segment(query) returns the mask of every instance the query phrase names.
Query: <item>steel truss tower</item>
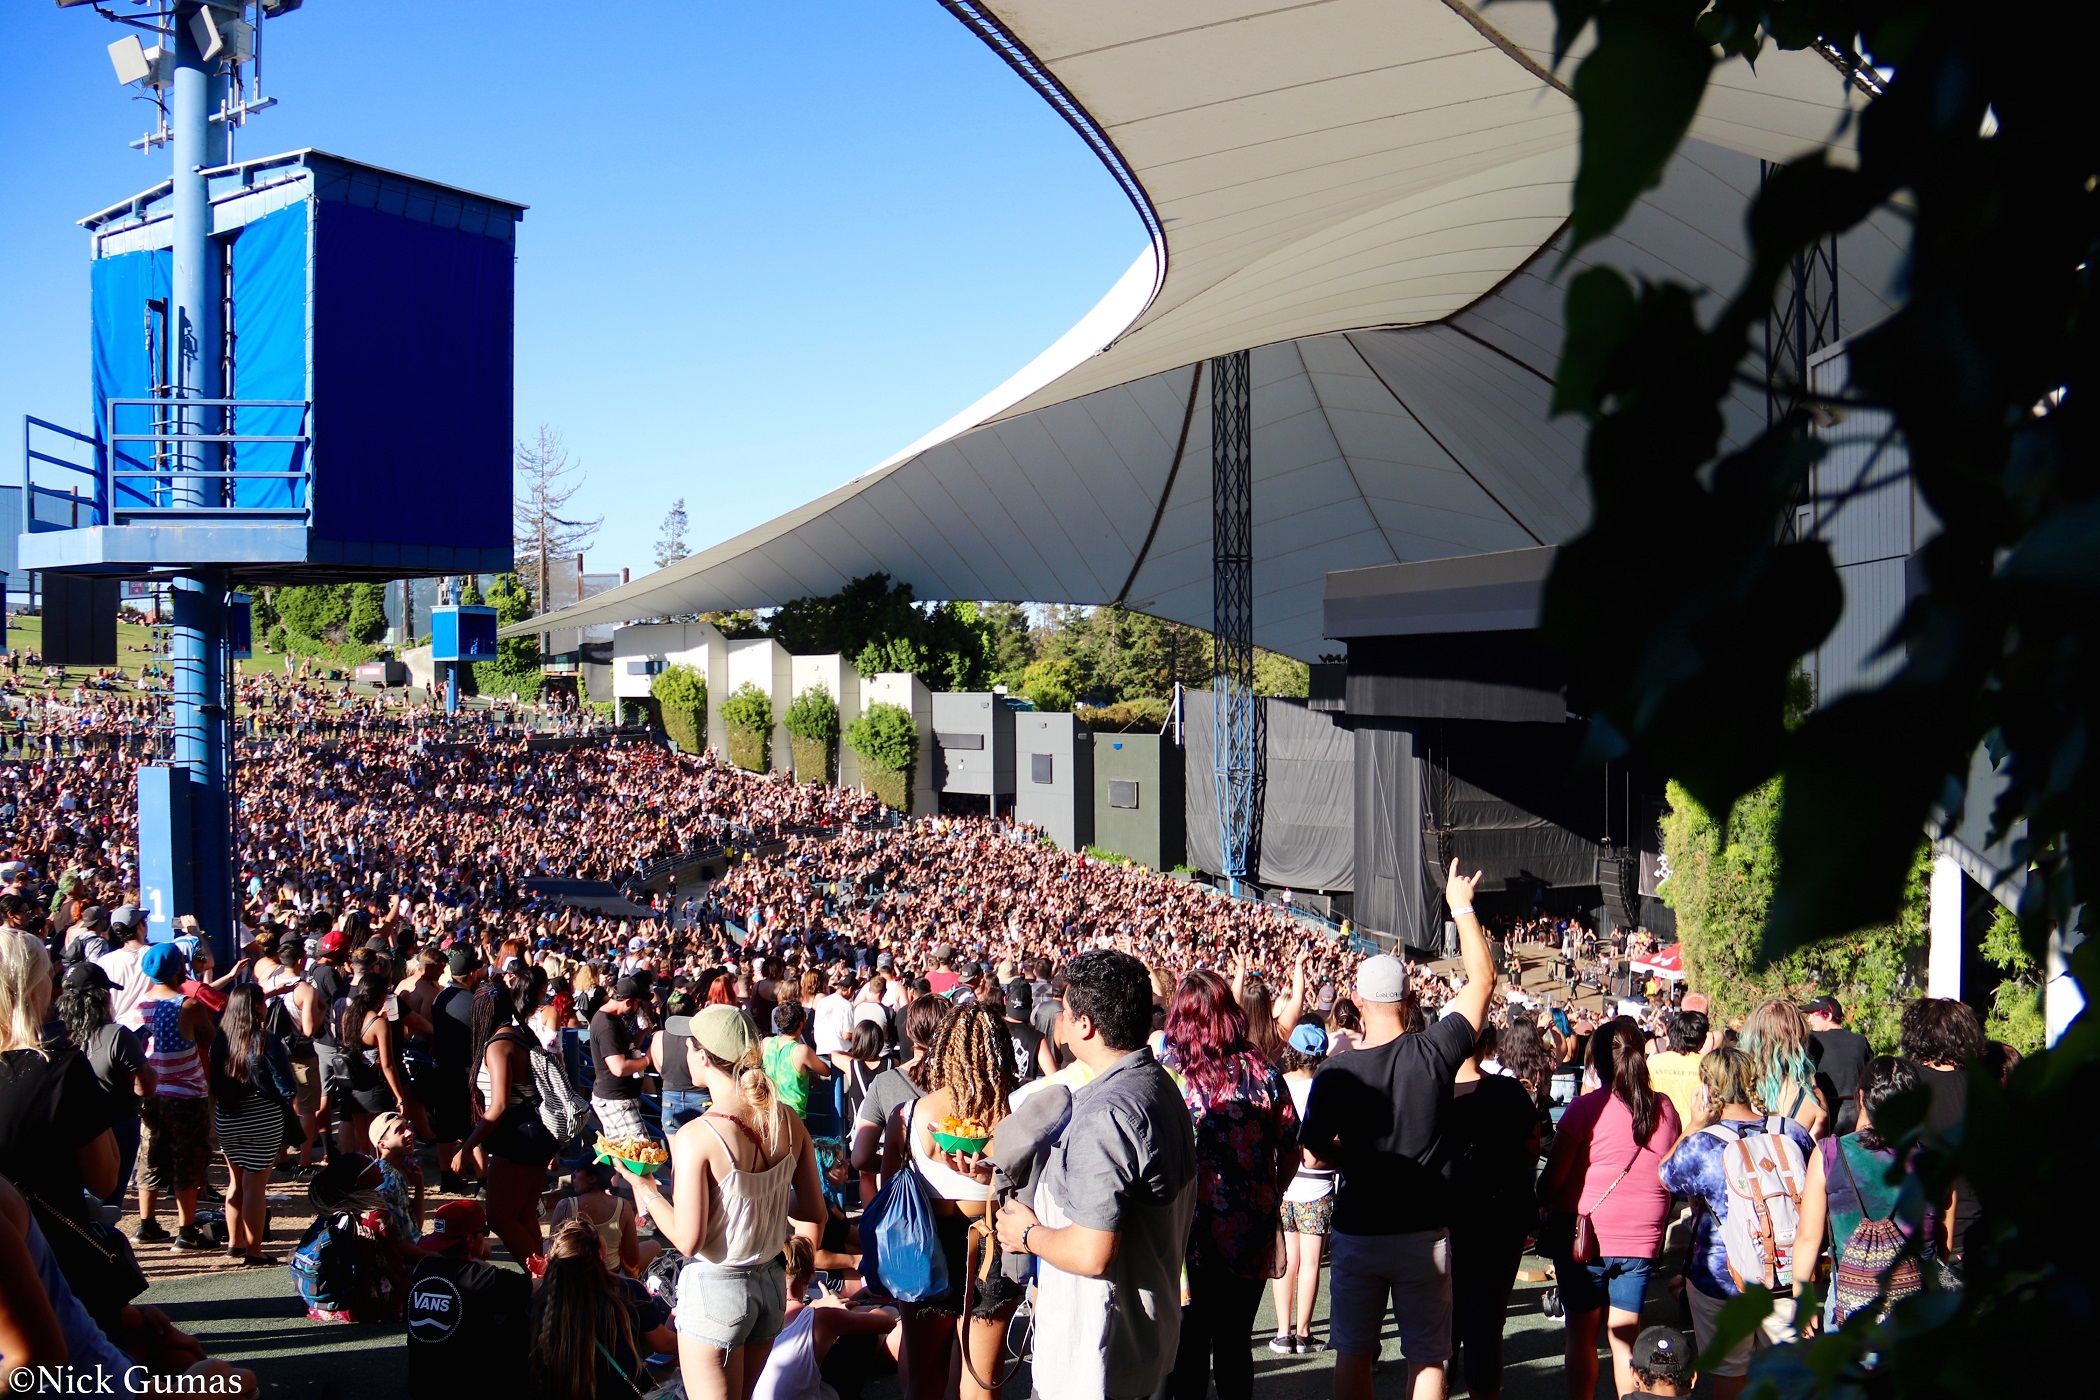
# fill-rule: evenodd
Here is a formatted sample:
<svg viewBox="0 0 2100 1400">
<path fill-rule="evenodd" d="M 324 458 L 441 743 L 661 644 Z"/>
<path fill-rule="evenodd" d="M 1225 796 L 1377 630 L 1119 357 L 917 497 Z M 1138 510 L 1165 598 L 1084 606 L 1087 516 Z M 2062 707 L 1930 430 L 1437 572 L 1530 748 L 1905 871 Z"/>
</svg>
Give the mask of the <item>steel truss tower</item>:
<svg viewBox="0 0 2100 1400">
<path fill-rule="evenodd" d="M 1242 351 L 1212 360 L 1212 462 L 1214 621 L 1213 633 L 1214 771 L 1222 847 L 1222 871 L 1234 893 L 1255 871 L 1258 813 L 1259 711 L 1253 692 L 1252 468 L 1250 352 Z"/>
<path fill-rule="evenodd" d="M 1808 394 L 1813 357 L 1840 340 L 1837 247 L 1834 234 L 1797 253 L 1775 288 L 1773 304 L 1765 321 L 1765 369 L 1767 430 L 1775 428 L 1801 405 Z M 1800 537 L 1809 487 L 1804 481 L 1780 528 L 1784 540 Z M 1770 176 L 1771 163 L 1762 163 L 1761 180 Z"/>
</svg>

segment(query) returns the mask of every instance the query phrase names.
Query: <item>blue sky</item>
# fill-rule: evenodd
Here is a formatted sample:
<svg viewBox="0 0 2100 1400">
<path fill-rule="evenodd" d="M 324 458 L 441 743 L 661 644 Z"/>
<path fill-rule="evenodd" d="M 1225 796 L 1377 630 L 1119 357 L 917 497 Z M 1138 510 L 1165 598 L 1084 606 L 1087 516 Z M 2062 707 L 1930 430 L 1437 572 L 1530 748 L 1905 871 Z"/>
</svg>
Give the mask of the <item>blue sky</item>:
<svg viewBox="0 0 2100 1400">
<path fill-rule="evenodd" d="M 990 389 L 1080 318 L 1143 247 L 1142 225 L 1093 155 L 1036 94 L 932 0 L 812 0 L 796 5 L 649 0 L 588 4 L 312 0 L 265 31 L 265 88 L 282 100 L 238 135 L 241 157 L 309 146 L 527 203 L 518 262 L 517 430 L 556 424 L 589 472 L 582 513 L 607 517 L 589 566 L 645 571 L 664 510 L 683 494 L 696 549 L 758 523 L 864 470 Z M 166 177 L 167 156 L 127 148 L 150 123 L 150 107 L 116 84 L 104 47 L 122 32 L 90 11 L 15 0 L 9 6 L 10 79 L 0 90 L 0 443 L 13 444 L 24 412 L 85 429 L 88 416 L 86 237 L 73 221 Z M 0 477 L 18 480 L 19 447 L 7 446 Z"/>
</svg>

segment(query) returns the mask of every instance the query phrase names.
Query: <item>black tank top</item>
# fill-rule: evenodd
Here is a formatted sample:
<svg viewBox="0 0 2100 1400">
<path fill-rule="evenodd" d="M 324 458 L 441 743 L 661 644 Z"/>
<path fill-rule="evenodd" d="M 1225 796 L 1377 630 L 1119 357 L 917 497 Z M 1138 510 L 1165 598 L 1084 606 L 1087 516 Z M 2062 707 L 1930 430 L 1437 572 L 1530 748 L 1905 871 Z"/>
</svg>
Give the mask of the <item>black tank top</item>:
<svg viewBox="0 0 2100 1400">
<path fill-rule="evenodd" d="M 690 1093 L 697 1091 L 697 1086 L 692 1082 L 686 1053 L 687 1041 L 663 1032 L 664 1063 L 658 1066 L 662 1090 L 666 1094 L 679 1092 Z"/>
</svg>

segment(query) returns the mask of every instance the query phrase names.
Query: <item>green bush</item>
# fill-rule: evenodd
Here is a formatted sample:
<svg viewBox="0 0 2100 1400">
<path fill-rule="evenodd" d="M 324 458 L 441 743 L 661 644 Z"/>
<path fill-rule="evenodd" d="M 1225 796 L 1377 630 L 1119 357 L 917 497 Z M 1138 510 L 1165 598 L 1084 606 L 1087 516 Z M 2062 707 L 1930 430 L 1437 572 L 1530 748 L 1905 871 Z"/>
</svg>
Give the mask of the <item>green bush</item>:
<svg viewBox="0 0 2100 1400">
<path fill-rule="evenodd" d="M 1085 855 L 1097 861 L 1129 865 L 1134 863 L 1130 857 L 1096 846 L 1085 846 Z"/>
<path fill-rule="evenodd" d="M 840 731 L 838 706 L 828 689 L 820 683 L 798 694 L 785 713 L 784 724 L 790 735 L 794 772 L 802 780 L 829 783 L 835 779 L 835 750 Z"/>
<path fill-rule="evenodd" d="M 704 674 L 695 666 L 679 663 L 670 665 L 652 680 L 651 692 L 659 707 L 661 723 L 666 734 L 677 743 L 681 752 L 697 754 L 706 749 L 708 692 Z"/>
<path fill-rule="evenodd" d="M 1076 698 L 1079 675 L 1077 664 L 1068 659 L 1050 659 L 1031 663 L 1023 670 L 1019 691 L 1040 711 L 1057 712 L 1071 711 Z"/>
<path fill-rule="evenodd" d="M 724 700 L 721 711 L 727 732 L 729 756 L 733 764 L 748 771 L 763 772 L 769 767 L 771 733 L 774 723 L 772 699 L 754 683 L 746 682 L 735 690 Z"/>
<path fill-rule="evenodd" d="M 386 628 L 384 584 L 362 582 L 349 585 L 344 629 L 349 641 L 369 645 L 384 641 Z"/>
<path fill-rule="evenodd" d="M 1139 732 L 1158 733 L 1165 726 L 1171 710 L 1171 702 L 1163 698 L 1143 697 L 1104 706 L 1080 706 L 1074 711 L 1080 722 L 1094 732 L 1113 733 Z"/>
<path fill-rule="evenodd" d="M 862 759 L 863 784 L 886 804 L 900 811 L 908 811 L 912 774 L 919 752 L 919 735 L 916 723 L 908 711 L 891 703 L 872 703 L 844 733 L 844 742 Z"/>
</svg>

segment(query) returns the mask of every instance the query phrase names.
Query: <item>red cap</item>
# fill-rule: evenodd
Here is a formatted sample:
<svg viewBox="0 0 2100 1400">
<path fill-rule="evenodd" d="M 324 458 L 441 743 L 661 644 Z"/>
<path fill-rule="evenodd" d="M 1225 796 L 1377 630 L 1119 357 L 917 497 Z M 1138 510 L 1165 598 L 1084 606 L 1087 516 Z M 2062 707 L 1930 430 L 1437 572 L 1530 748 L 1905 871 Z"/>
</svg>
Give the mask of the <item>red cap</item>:
<svg viewBox="0 0 2100 1400">
<path fill-rule="evenodd" d="M 323 936 L 320 946 L 323 952 L 337 952 L 342 950 L 346 937 L 343 931 L 338 929 L 329 932 Z"/>
<path fill-rule="evenodd" d="M 473 1236 L 487 1233 L 488 1224 L 483 1206 L 471 1200 L 455 1200 L 443 1204 L 434 1212 L 430 1234 L 443 1238 L 446 1247 L 460 1243 Z"/>
</svg>

